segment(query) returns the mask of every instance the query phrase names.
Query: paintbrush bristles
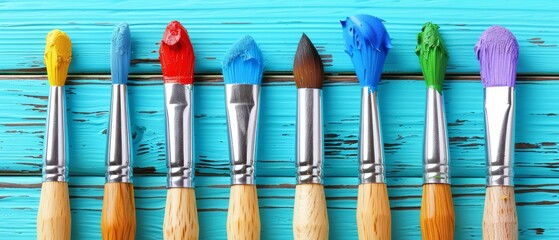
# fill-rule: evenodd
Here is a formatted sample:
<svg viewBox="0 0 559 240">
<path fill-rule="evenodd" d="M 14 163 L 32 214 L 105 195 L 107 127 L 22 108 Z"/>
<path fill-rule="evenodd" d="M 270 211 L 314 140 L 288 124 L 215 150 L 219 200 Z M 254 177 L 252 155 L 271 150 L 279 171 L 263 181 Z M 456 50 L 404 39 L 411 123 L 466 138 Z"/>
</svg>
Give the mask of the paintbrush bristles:
<svg viewBox="0 0 559 240">
<path fill-rule="evenodd" d="M 261 52 L 253 38 L 250 36 L 246 35 L 236 42 L 228 51 L 224 57 L 222 65 L 223 76 L 225 84 L 261 84 L 263 72 L 263 60 Z"/>
<path fill-rule="evenodd" d="M 110 57 L 112 82 L 114 84 L 125 84 L 127 83 L 130 64 L 131 54 L 130 32 L 129 27 L 127 23 L 120 23 L 114 30 L 112 36 Z"/>
<path fill-rule="evenodd" d="M 362 87 L 369 87 L 372 91 L 376 91 L 381 76 L 385 60 L 389 50 L 392 47 L 389 35 L 381 19 L 368 15 L 361 14 L 349 17 L 345 21 L 341 21 L 346 52 L 351 58 L 358 79 Z"/>
<path fill-rule="evenodd" d="M 519 47 L 516 38 L 510 31 L 503 27 L 499 26 L 493 26 L 485 31 L 481 36 L 474 49 L 477 57 L 480 63 L 480 71 L 483 87 L 503 86 L 513 87 L 515 86 Z"/>
<path fill-rule="evenodd" d="M 164 33 L 159 52 L 160 52 L 160 61 L 162 69 L 164 83 L 193 84 L 193 77 L 195 57 L 193 48 L 187 30 L 177 21 L 172 21 L 167 27 Z"/>
<path fill-rule="evenodd" d="M 44 56 L 44 62 L 46 66 L 49 83 L 52 86 L 64 86 L 67 76 L 69 66 L 71 61 L 72 53 L 72 44 L 70 39 L 66 33 L 57 29 L 55 29 L 48 33 L 46 40 L 46 44 Z"/>
<path fill-rule="evenodd" d="M 439 26 L 430 22 L 424 24 L 422 30 L 418 35 L 418 43 L 416 49 L 416 53 L 419 57 L 421 67 L 427 87 L 436 89 L 438 92 L 442 92 L 443 85 L 445 78 L 446 68 L 448 60 L 448 54 L 438 30 Z"/>
<path fill-rule="evenodd" d="M 294 78 L 297 88 L 310 88 L 321 89 L 323 84 L 324 78 L 324 73 L 323 64 L 319 54 L 315 47 L 306 34 L 303 33 L 302 37 L 300 39 L 297 50 L 295 56 L 293 68 Z"/>
</svg>

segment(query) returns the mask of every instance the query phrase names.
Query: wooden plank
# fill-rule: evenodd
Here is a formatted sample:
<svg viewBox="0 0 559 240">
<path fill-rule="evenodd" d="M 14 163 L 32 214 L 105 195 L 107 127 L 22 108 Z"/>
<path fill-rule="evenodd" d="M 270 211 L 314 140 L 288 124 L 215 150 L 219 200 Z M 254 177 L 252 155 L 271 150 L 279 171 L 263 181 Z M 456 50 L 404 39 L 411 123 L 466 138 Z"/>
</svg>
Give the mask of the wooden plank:
<svg viewBox="0 0 559 240">
<path fill-rule="evenodd" d="M 4 113 L 0 117 L 0 175 L 40 175 L 48 91 L 45 79 L 27 79 L 23 80 L 4 80 L 0 86 L 0 108 Z M 559 84 L 557 80 L 542 81 L 520 81 L 517 88 L 516 137 L 516 177 L 556 177 L 557 173 L 557 108 Z M 422 152 L 425 92 L 423 80 L 390 80 L 381 82 L 379 93 L 388 177 L 419 177 L 422 173 Z M 69 81 L 67 92 L 68 124 L 70 144 L 70 174 L 103 176 L 110 95 L 110 82 L 105 79 L 78 79 Z M 446 106 L 450 145 L 452 176 L 482 178 L 485 174 L 483 106 L 483 90 L 480 83 L 475 80 L 448 81 L 445 85 Z M 275 82 L 265 84 L 262 91 L 257 168 L 257 176 L 266 176 L 294 177 L 295 121 L 296 90 L 292 82 Z M 324 86 L 325 176 L 357 177 L 357 146 L 360 100 L 359 87 L 356 83 L 334 82 Z M 135 174 L 155 174 L 162 175 L 166 174 L 164 134 L 163 89 L 160 79 L 150 78 L 139 80 L 132 80 L 129 88 L 132 129 L 134 138 Z M 195 86 L 195 110 L 196 170 L 198 175 L 225 176 L 229 175 L 229 167 L 223 92 L 223 84 L 204 82 Z"/>
<path fill-rule="evenodd" d="M 559 223 L 549 218 L 559 213 L 557 192 L 559 185 L 552 179 L 536 178 L 524 179 L 517 179 L 516 194 L 520 239 L 559 239 Z M 0 218 L 9 223 L 0 225 L 0 235 L 6 239 L 35 239 L 35 221 L 40 192 L 40 177 L 0 177 Z M 294 187 L 292 178 L 279 177 L 257 178 L 263 239 L 292 239 L 291 223 Z M 70 189 L 72 216 L 72 239 L 100 239 L 99 223 L 101 211 L 104 177 L 71 177 Z M 421 178 L 392 178 L 388 179 L 390 201 L 392 212 L 392 229 L 393 239 L 420 239 L 419 216 L 419 209 L 421 201 Z M 199 212 L 201 239 L 225 239 L 225 226 L 229 191 L 228 187 L 229 181 L 228 177 L 210 177 L 202 176 L 197 179 L 196 195 Z M 356 239 L 355 211 L 357 188 L 356 178 L 326 178 L 326 191 L 331 239 Z M 454 178 L 452 190 L 456 214 L 456 239 L 481 239 L 481 219 L 483 212 L 484 178 Z M 138 239 L 160 239 L 165 205 L 165 180 L 164 176 L 152 177 L 144 176 L 135 178 L 136 207 L 138 218 Z"/>
<path fill-rule="evenodd" d="M 133 44 L 132 73 L 159 73 L 158 44 L 167 23 L 174 18 L 182 21 L 189 31 L 197 56 L 196 73 L 220 73 L 222 57 L 230 45 L 243 35 L 251 33 L 259 44 L 264 54 L 267 72 L 290 72 L 296 45 L 302 32 L 306 32 L 318 48 L 329 73 L 353 72 L 351 61 L 344 52 L 340 21 L 351 15 L 362 13 L 372 14 L 384 19 L 394 45 L 385 64 L 385 73 L 420 73 L 420 68 L 415 54 L 416 36 L 424 22 L 432 21 L 440 25 L 450 56 L 448 71 L 452 73 L 478 73 L 478 64 L 472 49 L 482 31 L 492 25 L 504 25 L 515 33 L 520 45 L 519 72 L 524 73 L 559 73 L 555 58 L 559 53 L 559 14 L 559 2 L 543 0 L 453 1 L 404 1 L 386 0 L 374 2 L 355 0 L 325 2 L 320 0 L 300 1 L 296 0 L 274 1 L 220 1 L 209 3 L 205 1 L 177 1 L 165 4 L 155 1 L 119 1 L 101 0 L 93 2 L 82 2 L 49 1 L 26 0 L 24 1 L 1 1 L 0 30 L 0 73 L 44 73 L 43 57 L 44 39 L 47 33 L 55 27 L 67 31 L 73 41 L 73 59 L 70 71 L 74 73 L 109 73 L 109 52 L 110 36 L 115 24 L 125 21 L 131 24 Z"/>
</svg>

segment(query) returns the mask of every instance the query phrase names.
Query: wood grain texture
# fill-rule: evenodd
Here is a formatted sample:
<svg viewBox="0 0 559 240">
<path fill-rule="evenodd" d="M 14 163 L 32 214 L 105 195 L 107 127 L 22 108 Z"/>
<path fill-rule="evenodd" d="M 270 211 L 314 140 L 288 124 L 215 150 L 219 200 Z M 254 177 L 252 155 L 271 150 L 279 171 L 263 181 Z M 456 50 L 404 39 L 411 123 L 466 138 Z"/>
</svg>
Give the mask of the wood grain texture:
<svg viewBox="0 0 559 240">
<path fill-rule="evenodd" d="M 510 186 L 493 186 L 491 187 L 487 187 L 486 191 L 484 212 L 483 219 L 483 239 L 486 240 L 502 240 L 500 239 L 514 240 L 518 239 L 518 222 L 515 198 L 514 187 Z"/>
<path fill-rule="evenodd" d="M 449 184 L 424 184 L 423 187 L 422 202 L 420 212 L 420 224 L 422 232 L 422 239 L 427 240 L 450 240 L 454 239 L 455 223 L 455 217 L 454 208 L 452 200 L 451 185 Z"/>
<path fill-rule="evenodd" d="M 37 218 L 37 240 L 69 240 L 71 235 L 71 217 L 68 187 L 68 183 L 64 182 L 43 182 L 41 189 L 41 194 Z M 11 225 L 8 221 L 6 225 Z"/>
<path fill-rule="evenodd" d="M 197 213 L 195 192 L 193 188 L 171 188 L 167 190 L 167 196 L 163 226 L 163 236 L 165 240 L 197 240 L 199 236 L 198 211 Z"/>
<path fill-rule="evenodd" d="M 1 80 L 0 89 L 0 109 L 7 114 L 0 114 L 0 175 L 40 175 L 48 93 L 47 79 Z M 517 88 L 515 170 L 515 177 L 557 177 L 557 160 L 559 137 L 559 111 L 556 104 L 559 100 L 559 79 L 546 81 L 519 81 Z M 425 106 L 425 82 L 420 80 L 382 80 L 379 86 L 379 102 L 385 149 L 386 169 L 388 177 L 421 177 L 423 172 L 422 162 L 416 159 L 422 156 Z M 70 79 L 66 87 L 70 168 L 69 175 L 105 176 L 105 146 L 108 123 L 111 85 L 109 80 L 89 79 Z M 452 173 L 455 177 L 484 178 L 486 172 L 483 103 L 483 88 L 478 80 L 450 80 L 445 83 L 445 100 Z M 292 82 L 265 83 L 261 89 L 261 105 L 256 163 L 257 175 L 272 177 L 295 177 L 294 158 L 296 110 L 296 90 Z M 324 145 L 325 152 L 324 171 L 325 177 L 357 177 L 358 161 L 355 160 L 358 153 L 360 86 L 356 83 L 338 83 L 326 84 L 323 91 L 324 101 Z M 131 79 L 129 88 L 130 118 L 133 141 L 134 171 L 136 175 L 167 175 L 166 163 L 163 88 L 162 79 Z M 195 84 L 194 98 L 195 170 L 198 175 L 229 176 L 229 161 L 225 117 L 223 84 L 215 83 Z M 87 155 L 88 161 L 71 161 Z"/>
<path fill-rule="evenodd" d="M 515 178 L 519 223 L 519 238 L 528 240 L 551 239 L 559 239 L 559 222 L 550 220 L 554 216 L 559 214 L 558 199 L 559 185 L 555 178 Z M 0 224 L 0 235 L 4 239 L 36 239 L 36 217 L 41 187 L 41 178 L 37 176 L 0 176 L 0 219 L 11 224 Z M 293 239 L 292 230 L 293 206 L 295 187 L 295 177 L 257 177 L 261 223 L 261 239 L 280 240 Z M 75 176 L 70 178 L 70 199 L 72 210 L 72 239 L 102 239 L 99 222 L 102 208 L 104 176 Z M 226 226 L 230 179 L 229 176 L 217 176 L 197 175 L 196 180 L 197 206 L 199 211 L 200 239 L 209 240 L 226 240 Z M 423 178 L 419 177 L 394 178 L 388 177 L 387 183 L 392 215 L 392 239 L 421 239 L 419 220 Z M 357 239 L 356 212 L 358 179 L 354 177 L 325 177 L 325 188 L 330 226 L 330 239 Z M 161 239 L 165 208 L 166 190 L 166 178 L 162 176 L 136 176 L 134 179 L 137 215 L 137 240 Z M 452 187 L 456 216 L 455 240 L 482 239 L 481 223 L 485 193 L 485 178 L 454 178 Z"/>
<path fill-rule="evenodd" d="M 227 240 L 260 240 L 261 228 L 260 217 L 257 191 L 255 185 L 232 185 L 230 189 L 230 194 L 227 221 Z"/>
<path fill-rule="evenodd" d="M 293 232 L 295 240 L 327 240 L 329 236 L 329 225 L 326 201 L 324 190 L 324 186 L 320 184 L 297 184 L 295 192 L 295 197 L 293 209 Z"/>
<path fill-rule="evenodd" d="M 263 52 L 268 72 L 291 72 L 294 53 L 301 33 L 305 32 L 313 41 L 322 56 L 326 72 L 353 72 L 351 61 L 344 51 L 340 21 L 351 15 L 365 13 L 377 16 L 384 20 L 394 46 L 389 54 L 384 67 L 385 72 L 421 73 L 415 52 L 417 37 L 423 23 L 432 21 L 438 24 L 450 56 L 448 67 L 450 73 L 477 73 L 479 65 L 475 58 L 473 47 L 482 32 L 492 25 L 504 25 L 516 35 L 520 46 L 519 69 L 520 73 L 559 73 L 555 58 L 559 53 L 559 17 L 556 13 L 559 8 L 559 1 L 533 0 L 489 1 L 477 0 L 456 2 L 442 0 L 420 1 L 405 1 L 387 0 L 371 2 L 355 0 L 325 2 L 320 0 L 299 1 L 295 0 L 276 1 L 222 0 L 210 2 L 199 0 L 170 2 L 163 5 L 156 1 L 120 1 L 116 4 L 109 0 L 100 0 L 93 2 L 79 2 L 26 0 L 22 1 L 5 1 L 1 3 L 2 13 L 0 17 L 0 55 L 4 57 L 0 64 L 1 72 L 19 73 L 24 72 L 44 72 L 43 58 L 44 39 L 48 31 L 56 27 L 68 33 L 73 43 L 73 57 L 70 73 L 109 73 L 109 49 L 111 32 L 116 24 L 126 20 L 130 25 L 133 51 L 131 73 L 159 73 L 158 49 L 166 24 L 172 20 L 179 20 L 187 28 L 195 50 L 197 73 L 219 73 L 223 56 L 228 47 L 243 35 L 250 34 L 255 38 Z"/>
<path fill-rule="evenodd" d="M 135 239 L 136 233 L 136 222 L 135 203 L 133 185 L 130 183 L 106 183 L 104 187 L 103 204 L 101 219 L 101 232 L 103 240 L 131 240 Z"/>
<path fill-rule="evenodd" d="M 391 240 L 391 224 L 392 226 L 391 217 L 390 206 L 386 184 L 382 183 L 365 183 L 360 185 L 359 183 L 358 190 L 356 214 L 357 218 L 356 221 L 358 232 L 359 240 Z"/>
</svg>

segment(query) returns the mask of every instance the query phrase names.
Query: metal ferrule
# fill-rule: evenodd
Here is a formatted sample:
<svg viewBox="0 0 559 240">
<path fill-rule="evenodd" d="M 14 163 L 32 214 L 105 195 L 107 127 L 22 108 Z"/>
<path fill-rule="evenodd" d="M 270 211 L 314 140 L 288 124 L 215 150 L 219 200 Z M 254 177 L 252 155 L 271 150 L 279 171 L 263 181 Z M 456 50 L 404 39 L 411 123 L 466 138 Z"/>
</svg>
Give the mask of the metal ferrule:
<svg viewBox="0 0 559 240">
<path fill-rule="evenodd" d="M 322 89 L 299 88 L 297 102 L 297 135 L 296 142 L 297 184 L 308 184 L 313 183 L 322 184 L 323 141 L 322 122 Z"/>
<path fill-rule="evenodd" d="M 385 183 L 385 178 L 383 144 L 381 132 L 381 126 L 379 116 L 379 112 L 377 96 L 377 92 L 368 87 L 363 87 L 361 97 L 361 114 L 360 127 L 359 150 L 359 163 L 360 183 Z"/>
<path fill-rule="evenodd" d="M 167 156 L 167 165 L 168 169 L 167 180 L 167 184 L 168 188 L 189 188 L 193 187 L 193 148 L 192 125 L 192 84 L 184 85 L 176 83 L 164 83 L 165 93 L 166 130 Z"/>
<path fill-rule="evenodd" d="M 132 173 L 131 169 L 132 161 L 130 140 L 131 136 L 129 128 L 129 119 L 127 97 L 127 86 L 124 84 L 112 84 L 112 91 L 110 119 L 109 125 L 106 170 L 106 182 L 113 182 L 128 183 L 132 182 Z"/>
<path fill-rule="evenodd" d="M 448 140 L 446 126 L 446 121 L 443 95 L 433 88 L 427 88 L 427 99 L 425 120 L 424 149 L 424 160 L 423 164 L 424 168 L 424 183 L 436 183 L 449 184 L 450 182 L 449 169 L 449 161 Z"/>
<path fill-rule="evenodd" d="M 43 171 L 43 181 L 55 181 L 66 182 L 68 173 L 67 168 L 67 159 L 68 153 L 66 130 L 66 118 L 65 95 L 63 86 L 51 86 L 49 96 L 48 109 L 47 128 L 45 138 L 44 159 L 42 173 Z"/>
<path fill-rule="evenodd" d="M 254 168 L 256 148 L 256 135 L 259 101 L 259 97 L 260 85 L 244 84 L 225 84 L 226 109 L 229 138 L 229 147 L 231 166 L 231 181 L 233 185 L 242 184 L 254 184 Z"/>
<path fill-rule="evenodd" d="M 514 87 L 487 87 L 485 90 L 484 109 L 485 113 L 486 137 L 486 152 L 488 176 L 487 177 L 487 186 L 513 186 L 514 145 Z"/>
</svg>

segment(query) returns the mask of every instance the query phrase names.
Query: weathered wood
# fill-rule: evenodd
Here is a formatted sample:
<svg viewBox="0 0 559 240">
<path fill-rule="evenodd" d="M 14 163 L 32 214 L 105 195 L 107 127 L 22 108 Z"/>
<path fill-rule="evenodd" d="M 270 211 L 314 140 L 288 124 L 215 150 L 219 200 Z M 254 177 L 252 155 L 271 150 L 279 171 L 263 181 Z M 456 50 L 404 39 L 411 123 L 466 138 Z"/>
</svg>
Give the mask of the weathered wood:
<svg viewBox="0 0 559 240">
<path fill-rule="evenodd" d="M 180 20 L 188 30 L 197 56 L 196 73 L 220 73 L 222 56 L 232 43 L 245 34 L 251 34 L 260 45 L 266 61 L 266 71 L 281 72 L 290 72 L 297 43 L 303 31 L 313 40 L 323 59 L 327 72 L 354 72 L 351 62 L 344 50 L 340 21 L 351 15 L 362 13 L 375 15 L 383 19 L 394 45 L 385 64 L 385 71 L 393 73 L 419 73 L 420 69 L 415 51 L 417 36 L 424 22 L 433 21 L 441 26 L 440 30 L 450 55 L 447 71 L 455 73 L 476 73 L 479 67 L 472 48 L 482 32 L 491 25 L 504 25 L 516 35 L 520 45 L 519 71 L 523 73 L 559 73 L 555 58 L 559 53 L 558 21 L 559 2 L 543 0 L 486 1 L 482 0 L 460 1 L 396 1 L 390 0 L 374 2 L 355 0 L 325 2 L 320 0 L 251 1 L 247 0 L 209 2 L 205 1 L 175 1 L 163 5 L 156 1 L 119 1 L 101 0 L 93 2 L 79 2 L 51 1 L 47 4 L 36 0 L 8 1 L 0 3 L 2 10 L 0 17 L 0 72 L 15 73 L 44 73 L 43 54 L 45 36 L 52 28 L 60 28 L 68 33 L 73 43 L 73 60 L 70 69 L 71 73 L 109 73 L 109 49 L 111 33 L 115 25 L 122 21 L 130 23 L 133 52 L 132 73 L 161 73 L 158 58 L 159 43 L 166 25 L 172 19 Z"/>
<path fill-rule="evenodd" d="M 559 222 L 552 217 L 559 214 L 557 195 L 559 185 L 555 179 L 543 178 L 517 178 L 516 194 L 520 239 L 559 239 Z M 35 235 L 35 222 L 40 192 L 40 177 L 0 177 L 0 216 L 5 224 L 0 224 L 0 235 L 4 239 L 33 239 Z M 292 239 L 291 230 L 295 184 L 294 178 L 286 177 L 266 177 L 257 179 L 263 239 Z M 70 194 L 72 213 L 72 239 L 100 239 L 99 221 L 101 216 L 104 177 L 71 177 L 70 182 Z M 200 239 L 225 239 L 226 233 L 225 229 L 229 194 L 229 177 L 216 177 L 198 176 L 197 181 L 196 193 L 200 226 Z M 392 216 L 392 239 L 420 239 L 419 216 L 419 209 L 421 202 L 421 178 L 388 178 L 388 187 Z M 325 190 L 327 201 L 331 239 L 357 239 L 357 231 L 355 213 L 357 190 L 357 178 L 330 177 L 325 179 Z M 134 179 L 138 230 L 136 239 L 161 239 L 166 194 L 165 187 L 165 178 L 161 176 L 141 176 Z M 485 193 L 484 178 L 453 178 L 452 191 L 456 214 L 456 239 L 481 239 L 481 223 Z"/>
<path fill-rule="evenodd" d="M 4 80 L 0 86 L 0 108 L 6 114 L 0 114 L 0 175 L 40 175 L 48 91 L 46 80 Z M 556 177 L 557 165 L 558 119 L 559 80 L 543 81 L 520 81 L 517 88 L 516 137 L 516 177 Z M 422 152 L 425 92 L 424 82 L 419 80 L 388 80 L 380 83 L 379 98 L 388 176 L 422 176 Z M 110 84 L 108 80 L 89 79 L 71 80 L 67 90 L 68 122 L 70 150 L 70 174 L 104 176 L 106 139 L 110 96 Z M 483 106 L 483 89 L 478 81 L 461 81 L 447 81 L 445 86 L 446 108 L 450 141 L 451 173 L 452 177 L 484 177 L 485 173 Z M 257 168 L 257 176 L 294 176 L 295 117 L 296 91 L 292 82 L 266 83 L 262 89 Z M 355 83 L 329 83 L 324 87 L 325 176 L 357 177 L 357 148 L 359 116 L 359 86 Z M 130 107 L 135 156 L 134 169 L 136 175 L 166 173 L 164 134 L 163 90 L 161 80 L 156 79 L 131 80 L 130 87 Z M 195 109 L 196 170 L 199 175 L 228 176 L 229 166 L 223 93 L 223 85 L 216 83 L 196 84 L 194 93 Z M 83 161 L 83 156 L 88 156 L 87 161 Z"/>
</svg>

